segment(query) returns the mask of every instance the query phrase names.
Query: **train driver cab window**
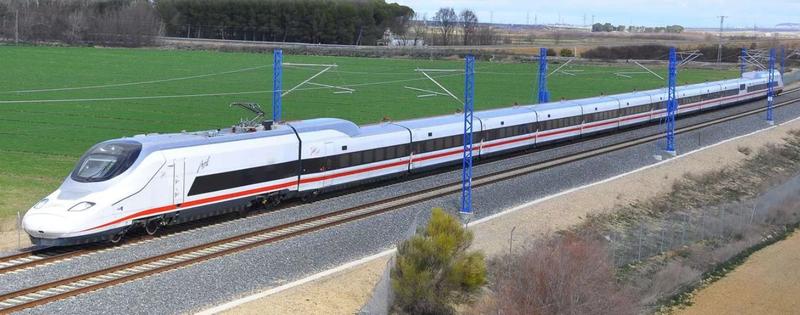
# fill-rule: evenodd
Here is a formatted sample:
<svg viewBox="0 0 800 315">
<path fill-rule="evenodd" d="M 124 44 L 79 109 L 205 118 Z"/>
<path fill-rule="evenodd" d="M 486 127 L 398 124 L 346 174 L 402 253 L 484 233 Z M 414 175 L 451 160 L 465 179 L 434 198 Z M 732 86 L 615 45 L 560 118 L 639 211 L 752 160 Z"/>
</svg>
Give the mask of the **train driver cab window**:
<svg viewBox="0 0 800 315">
<path fill-rule="evenodd" d="M 141 144 L 133 142 L 108 142 L 96 145 L 89 150 L 80 160 L 77 166 L 71 175 L 71 178 L 76 181 L 85 183 L 90 182 L 100 182 L 108 180 L 115 177 L 124 172 L 136 161 L 141 151 Z"/>
</svg>

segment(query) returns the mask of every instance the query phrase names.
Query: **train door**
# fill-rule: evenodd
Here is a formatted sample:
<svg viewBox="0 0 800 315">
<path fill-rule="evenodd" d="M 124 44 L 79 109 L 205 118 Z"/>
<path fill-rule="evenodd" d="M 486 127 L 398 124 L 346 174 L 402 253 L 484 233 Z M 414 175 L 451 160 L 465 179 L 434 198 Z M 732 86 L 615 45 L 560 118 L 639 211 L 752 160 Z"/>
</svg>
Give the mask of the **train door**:
<svg viewBox="0 0 800 315">
<path fill-rule="evenodd" d="M 330 171 L 334 168 L 333 163 L 334 158 L 327 158 L 324 164 L 324 170 L 323 174 L 324 178 L 323 183 L 323 187 L 327 187 L 335 184 L 331 176 L 328 176 Z M 322 154 L 322 156 L 336 155 L 337 149 L 335 142 L 326 142 Z"/>
<path fill-rule="evenodd" d="M 172 191 L 173 195 L 173 204 L 179 205 L 183 203 L 185 194 L 184 187 L 185 189 L 185 159 L 174 159 L 172 165 L 170 165 L 172 169 L 173 177 L 172 183 L 173 183 Z"/>
</svg>

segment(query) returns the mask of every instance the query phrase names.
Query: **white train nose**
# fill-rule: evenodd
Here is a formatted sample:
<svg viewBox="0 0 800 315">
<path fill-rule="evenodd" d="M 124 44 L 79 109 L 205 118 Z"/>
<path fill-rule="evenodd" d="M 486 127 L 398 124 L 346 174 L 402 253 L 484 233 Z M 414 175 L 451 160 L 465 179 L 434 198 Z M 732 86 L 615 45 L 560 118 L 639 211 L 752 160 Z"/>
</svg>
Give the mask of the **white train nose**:
<svg viewBox="0 0 800 315">
<path fill-rule="evenodd" d="M 48 213 L 29 213 L 24 216 L 22 226 L 27 233 L 32 236 L 42 238 L 55 238 L 62 237 L 67 233 L 73 232 L 69 229 L 70 225 L 66 217 L 60 215 Z"/>
</svg>

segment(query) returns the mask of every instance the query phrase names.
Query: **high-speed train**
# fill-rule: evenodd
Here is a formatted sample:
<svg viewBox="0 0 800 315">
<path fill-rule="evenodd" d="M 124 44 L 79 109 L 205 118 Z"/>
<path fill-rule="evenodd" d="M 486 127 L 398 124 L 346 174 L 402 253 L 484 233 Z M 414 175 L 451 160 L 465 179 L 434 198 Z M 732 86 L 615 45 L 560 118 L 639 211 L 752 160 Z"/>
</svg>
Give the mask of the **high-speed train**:
<svg viewBox="0 0 800 315">
<path fill-rule="evenodd" d="M 34 205 L 24 216 L 23 226 L 34 244 L 49 246 L 70 245 L 110 240 L 117 243 L 132 227 L 143 227 L 149 233 L 155 233 L 159 227 L 233 211 L 241 211 L 262 203 L 277 203 L 284 199 L 307 196 L 347 186 L 424 170 L 460 161 L 463 153 L 463 114 L 443 116 L 360 126 L 342 119 L 324 118 L 274 124 L 268 122 L 255 126 L 198 132 L 142 135 L 105 141 L 90 148 L 58 189 Z M 618 129 L 661 120 L 666 114 L 667 89 L 652 90 L 475 112 L 474 156 L 478 157 L 524 149 L 601 132 L 613 132 Z M 679 106 L 678 115 L 765 98 L 768 83 L 767 72 L 750 72 L 737 79 L 681 86 L 676 89 Z M 782 78 L 776 73 L 775 92 L 783 90 Z"/>
</svg>

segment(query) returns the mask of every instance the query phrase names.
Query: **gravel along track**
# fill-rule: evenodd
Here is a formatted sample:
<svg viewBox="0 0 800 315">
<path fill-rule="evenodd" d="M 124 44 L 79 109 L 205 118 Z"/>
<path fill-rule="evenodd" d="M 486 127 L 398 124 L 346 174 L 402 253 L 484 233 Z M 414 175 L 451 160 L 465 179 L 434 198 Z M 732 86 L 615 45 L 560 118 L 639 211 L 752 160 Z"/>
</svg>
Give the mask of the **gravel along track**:
<svg viewBox="0 0 800 315">
<path fill-rule="evenodd" d="M 264 251 L 269 251 L 273 252 L 281 247 L 297 245 L 297 241 L 305 240 L 309 242 L 299 243 L 303 246 L 297 248 L 293 251 L 280 251 L 280 254 L 264 260 L 262 265 L 270 265 L 265 261 L 280 259 L 275 257 L 286 257 L 288 252 L 292 255 L 304 255 L 309 258 L 314 257 L 314 259 L 309 260 L 301 259 L 301 265 L 296 264 L 280 266 L 272 265 L 278 269 L 272 269 L 271 277 L 259 278 L 261 281 L 261 285 L 252 285 L 253 281 L 242 281 L 242 287 L 238 294 L 263 287 L 271 284 L 280 283 L 280 279 L 294 278 L 313 271 L 313 269 L 322 269 L 335 264 L 342 259 L 357 257 L 390 245 L 404 234 L 413 221 L 413 215 L 410 219 L 407 214 L 414 212 L 403 211 L 405 214 L 394 212 L 365 220 L 361 220 L 346 224 L 348 228 L 334 229 L 328 229 L 314 233 L 308 234 L 270 246 L 264 247 Z M 498 186 L 509 186 L 504 183 L 511 183 L 513 187 L 524 187 L 530 190 L 531 184 L 530 182 L 520 185 L 519 181 L 524 179 L 533 175 L 556 173 L 563 173 L 562 168 L 575 168 L 570 165 L 577 164 L 583 164 L 584 167 L 590 160 L 600 158 L 595 157 L 577 163 L 565 164 L 564 163 L 576 161 L 577 157 L 571 157 L 566 160 L 548 162 L 551 164 L 541 163 L 532 166 L 528 169 L 518 168 L 506 172 L 502 174 L 496 175 L 501 177 L 492 177 L 476 178 L 474 184 L 476 187 L 476 194 L 480 192 L 482 197 L 485 190 L 494 190 Z M 434 193 L 432 190 L 422 190 L 433 195 L 449 195 L 449 197 L 419 203 L 419 200 L 414 201 L 413 209 L 429 209 L 431 205 L 448 206 L 453 203 L 452 201 L 453 193 L 458 191 L 458 188 L 451 187 Z M 476 198 L 476 209 L 486 210 L 486 214 L 491 214 L 492 210 L 500 210 L 506 206 L 510 200 L 517 200 L 526 194 L 523 194 L 514 198 L 499 198 L 502 200 L 493 200 L 487 205 L 485 202 L 487 198 Z M 63 309 L 58 306 L 64 303 L 73 304 L 88 298 L 104 294 L 104 292 L 111 294 L 117 291 L 121 287 L 115 287 L 110 289 L 97 292 L 86 296 L 79 300 L 73 299 L 51 304 L 35 310 L 49 309 L 51 311 L 56 311 L 51 307 L 57 307 L 59 311 L 74 312 L 77 310 L 87 310 L 80 308 L 71 308 Z M 624 154 L 628 159 L 644 157 L 644 164 L 648 164 L 653 162 L 647 160 L 647 156 L 654 152 L 652 144 L 649 145 L 643 142 L 652 141 L 660 136 L 657 136 L 648 140 L 641 140 L 639 144 L 634 147 L 630 145 L 624 145 L 625 148 L 633 148 L 641 151 L 643 146 L 645 154 Z M 232 259 L 242 256 L 251 256 L 255 251 L 248 251 L 226 257 L 222 259 L 216 259 L 200 265 L 191 266 L 174 272 L 163 274 L 163 276 L 172 278 L 170 274 L 182 274 L 188 270 L 193 270 L 199 267 L 209 265 L 217 265 L 220 261 Z M 186 301 L 180 302 L 178 297 L 166 305 L 167 309 L 160 309 L 166 312 L 177 312 L 191 310 L 193 304 L 186 305 Z M 320 246 L 318 244 L 325 244 L 329 246 L 335 244 L 343 246 L 333 246 L 332 248 L 350 249 L 332 253 L 330 248 L 303 254 L 305 250 L 301 250 L 298 254 L 298 248 L 309 249 Z M 678 149 L 684 150 L 692 146 L 689 142 L 691 142 L 695 139 L 691 136 L 687 136 L 681 135 L 678 139 Z M 722 136 L 718 136 L 714 134 L 703 135 L 707 138 L 708 143 L 718 141 L 717 138 L 726 138 L 726 134 L 730 134 L 730 132 L 721 132 Z M 205 303 L 217 301 L 224 301 L 225 298 L 220 299 L 216 294 L 216 298 L 204 299 L 198 296 L 187 301 L 204 301 Z M 231 296 L 237 294 L 236 290 L 217 288 L 217 292 L 224 296 Z M 776 109 L 776 117 L 779 119 L 784 116 L 789 116 L 782 114 L 796 115 L 797 109 L 792 112 L 782 108 L 779 113 Z M 564 180 L 557 185 L 548 185 L 546 186 L 561 190 L 570 187 L 563 187 L 563 182 L 570 182 L 566 185 L 573 185 L 572 180 Z M 173 262 L 186 258 L 191 259 L 193 255 L 181 254 L 172 256 Z M 314 239 L 319 237 L 320 234 L 333 234 L 338 237 L 328 238 L 323 237 L 324 242 L 320 243 Z M 386 221 L 386 219 L 392 219 L 382 224 L 369 227 L 364 226 L 364 222 Z M 124 287 L 133 286 L 145 282 L 149 282 L 153 279 L 162 277 L 152 277 L 142 281 L 138 281 L 127 285 Z M 342 233 L 338 230 L 352 230 L 352 226 L 360 226 L 360 232 L 354 232 Z M 179 292 L 175 292 L 170 294 L 155 296 L 151 296 L 150 299 L 158 299 L 164 297 L 175 296 Z M 504 182 L 503 185 L 488 185 L 486 184 L 509 178 L 514 178 Z M 118 271 L 110 272 L 124 277 L 126 273 L 131 274 L 130 270 L 122 272 Z M 753 121 L 748 124 L 753 126 L 757 129 L 759 124 L 756 122 L 761 119 L 749 119 Z M 423 178 L 411 182 L 423 183 L 431 179 Z M 208 248 L 196 251 L 204 251 L 212 255 L 214 251 Z M 328 260 L 324 257 L 318 257 L 318 254 L 329 254 Z M 351 240 L 350 244 L 341 244 L 341 240 Z M 190 275 L 185 275 L 184 282 L 188 279 L 193 279 L 194 277 Z M 166 285 L 174 290 L 171 291 L 180 291 L 175 289 L 175 284 Z M 35 300 L 38 298 L 30 296 L 22 300 Z M 83 284 L 88 288 L 91 281 L 83 281 Z M 500 197 L 502 195 L 492 194 L 488 194 L 484 196 Z M 104 305 L 108 306 L 107 302 L 105 303 L 93 304 L 93 306 L 100 306 Z M 609 155 L 618 155 L 623 151 L 615 151 Z M 284 259 L 290 261 L 296 261 L 296 257 Z M 362 235 L 370 231 L 378 234 Z M 392 206 L 394 208 L 401 207 L 405 205 L 401 204 Z M 735 126 L 746 126 L 747 124 L 740 124 L 734 123 Z M 181 266 L 193 264 L 190 259 L 186 261 L 191 261 Z M 616 162 L 615 164 L 621 164 L 626 166 L 629 164 Z M 740 119 L 752 118 L 755 116 L 748 116 Z M 542 171 L 543 167 L 551 167 L 549 169 Z M 133 296 L 144 297 L 139 294 L 132 294 Z M 586 142 L 598 141 L 602 139 L 595 139 Z M 558 178 L 567 179 L 570 177 L 564 178 L 563 174 Z M 232 282 L 234 288 L 238 282 Z M 116 301 L 120 301 L 120 296 L 117 296 Z M 186 289 L 191 292 L 192 291 L 187 285 Z M 718 129 L 726 130 L 727 126 Z M 97 313 L 103 310 L 94 309 Z M 353 239 L 353 235 L 361 237 Z M 67 285 L 70 287 L 78 287 L 75 285 Z M 282 269 L 287 272 L 277 272 Z M 553 189 L 543 189 L 541 190 L 548 191 Z M 144 265 L 150 264 L 154 262 L 147 262 Z M 580 182 L 580 179 L 576 179 L 575 182 Z M 425 200 L 429 199 L 434 197 L 426 197 Z M 523 157 L 513 158 L 519 160 Z M 617 170 L 609 168 L 612 172 Z M 131 266 L 128 268 L 134 268 L 138 266 Z M 146 303 L 138 305 L 146 305 L 151 303 Z M 538 172 L 531 174 L 529 173 L 534 171 Z M 607 177 L 604 174 L 599 177 Z M 538 187 L 542 182 L 538 181 Z M 141 270 L 147 268 L 135 268 Z M 162 270 L 174 269 L 172 268 L 167 268 Z M 217 287 L 222 283 L 216 283 Z M 145 292 L 153 293 L 145 289 Z M 61 288 L 69 290 L 70 292 L 70 288 Z M 602 152 L 609 152 L 607 149 Z M 531 195 L 529 190 L 527 195 Z M 498 199 L 489 197 L 488 199 Z M 494 209 L 490 205 L 494 204 Z M 249 266 L 246 264 L 241 267 Z M 786 111 L 791 113 L 782 113 Z M 256 266 L 262 266 L 257 263 Z M 450 198 L 449 202 L 445 201 Z M 503 207 L 497 208 L 498 205 Z M 696 117 L 688 117 L 691 119 Z M 684 131 L 689 133 L 692 131 Z M 424 204 L 425 208 L 421 208 Z M 111 279 L 107 281 L 115 281 Z M 89 291 L 94 289 L 86 289 Z M 794 108 L 794 105 L 789 108 Z M 764 127 L 762 122 L 761 127 Z M 376 227 L 379 227 L 376 232 Z M 205 296 L 208 296 L 208 291 Z M 735 134 L 740 131 L 732 133 Z M 40 293 L 38 295 L 45 295 Z M 125 280 L 120 282 L 129 281 Z"/>
</svg>

